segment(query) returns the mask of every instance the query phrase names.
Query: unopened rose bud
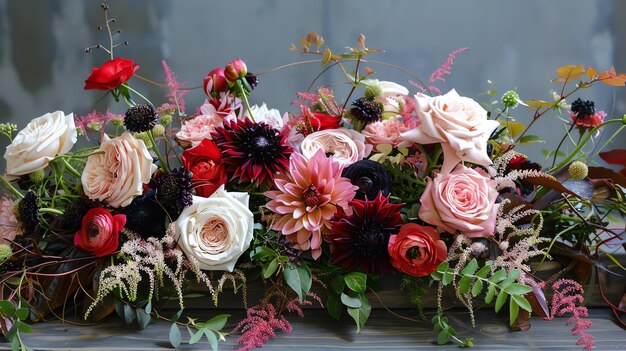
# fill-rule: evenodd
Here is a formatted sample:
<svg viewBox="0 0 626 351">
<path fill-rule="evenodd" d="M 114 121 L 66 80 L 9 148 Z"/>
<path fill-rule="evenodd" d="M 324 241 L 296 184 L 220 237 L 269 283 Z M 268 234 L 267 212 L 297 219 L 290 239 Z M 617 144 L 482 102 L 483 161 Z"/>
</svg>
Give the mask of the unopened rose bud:
<svg viewBox="0 0 626 351">
<path fill-rule="evenodd" d="M 216 68 L 209 72 L 204 79 L 204 83 L 203 85 L 205 93 L 209 96 L 217 95 L 222 92 L 226 91 L 228 87 L 228 84 L 224 74 L 225 70 L 222 68 Z"/>
<path fill-rule="evenodd" d="M 224 74 L 227 81 L 229 85 L 233 85 L 236 80 L 245 77 L 247 73 L 247 67 L 244 61 L 240 59 L 236 59 L 227 64 L 224 70 Z"/>
</svg>

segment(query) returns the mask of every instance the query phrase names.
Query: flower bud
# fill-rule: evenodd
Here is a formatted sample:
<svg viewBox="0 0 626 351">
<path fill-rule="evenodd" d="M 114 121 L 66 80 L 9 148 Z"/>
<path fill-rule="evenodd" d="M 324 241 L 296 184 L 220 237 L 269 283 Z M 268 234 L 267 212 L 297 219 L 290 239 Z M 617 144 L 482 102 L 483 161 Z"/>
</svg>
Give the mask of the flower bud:
<svg viewBox="0 0 626 351">
<path fill-rule="evenodd" d="M 204 91 L 207 96 L 212 96 L 226 91 L 228 87 L 227 81 L 224 74 L 225 70 L 222 68 L 216 68 L 209 72 L 205 78 L 203 83 Z"/>
<path fill-rule="evenodd" d="M 38 170 L 31 173 L 29 173 L 29 180 L 35 184 L 40 185 L 38 184 L 42 184 L 45 177 L 45 174 L 43 168 L 42 170 Z"/>
<path fill-rule="evenodd" d="M 515 109 L 519 104 L 520 99 L 518 93 L 512 90 L 510 90 L 503 94 L 501 101 L 502 105 L 508 108 Z"/>
<path fill-rule="evenodd" d="M 245 77 L 247 73 L 247 67 L 244 61 L 240 59 L 237 59 L 232 61 L 225 67 L 224 72 L 225 77 L 229 85 L 233 85 L 236 80 Z"/>
</svg>

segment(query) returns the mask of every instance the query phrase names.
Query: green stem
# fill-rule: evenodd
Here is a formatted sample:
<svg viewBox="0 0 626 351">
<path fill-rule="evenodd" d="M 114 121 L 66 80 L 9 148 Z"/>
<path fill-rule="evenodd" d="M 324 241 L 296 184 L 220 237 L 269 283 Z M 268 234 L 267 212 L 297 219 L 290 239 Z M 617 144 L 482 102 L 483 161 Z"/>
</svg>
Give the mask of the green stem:
<svg viewBox="0 0 626 351">
<path fill-rule="evenodd" d="M 150 140 L 153 146 L 153 150 L 154 150 L 163 168 L 165 169 L 169 172 L 170 170 L 168 165 L 163 158 L 157 144 L 153 135 L 152 130 L 149 130 L 147 134 L 148 134 Z"/>
<path fill-rule="evenodd" d="M 81 174 L 73 167 L 71 166 L 65 157 L 61 157 L 63 164 L 68 171 L 73 175 L 78 178 L 81 178 Z"/>
<path fill-rule="evenodd" d="M 4 185 L 20 199 L 24 199 L 24 195 L 18 190 L 8 181 L 3 177 L 5 176 L 0 176 L 0 179 Z"/>
<path fill-rule="evenodd" d="M 145 101 L 151 105 L 152 106 L 154 106 L 151 101 L 136 90 L 131 87 L 127 84 L 124 84 L 125 87 L 130 91 L 134 93 L 140 97 Z"/>
<path fill-rule="evenodd" d="M 48 213 L 58 215 L 62 215 L 65 213 L 62 211 L 57 209 L 49 208 L 40 208 L 39 211 L 41 213 Z"/>
<path fill-rule="evenodd" d="M 601 128 L 609 124 L 616 123 L 622 123 L 622 119 L 613 119 L 604 122 L 601 124 L 595 127 L 591 130 L 588 133 L 585 137 L 570 154 L 569 156 L 565 158 L 565 159 L 555 166 L 546 171 L 546 173 L 551 173 L 562 168 L 570 162 L 586 144 L 595 132 Z"/>
<path fill-rule="evenodd" d="M 237 87 L 238 89 L 241 94 L 241 96 L 244 101 L 244 103 L 248 112 L 249 116 L 253 123 L 256 123 L 251 111 L 249 102 L 247 98 L 247 93 L 244 88 L 242 83 L 239 79 L 236 81 Z"/>
</svg>

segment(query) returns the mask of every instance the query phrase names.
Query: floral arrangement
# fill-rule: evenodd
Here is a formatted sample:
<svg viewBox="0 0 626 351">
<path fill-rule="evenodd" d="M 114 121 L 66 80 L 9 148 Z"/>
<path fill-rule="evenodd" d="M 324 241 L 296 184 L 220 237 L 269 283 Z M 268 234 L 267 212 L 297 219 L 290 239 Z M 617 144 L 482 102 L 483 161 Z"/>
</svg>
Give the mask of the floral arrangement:
<svg viewBox="0 0 626 351">
<path fill-rule="evenodd" d="M 624 87 L 626 75 L 582 66 L 561 66 L 554 81 L 560 92 L 545 100 L 520 99 L 521 92 L 507 91 L 499 100 L 494 89 L 487 91 L 488 103 L 482 104 L 453 90 L 443 93 L 438 86 L 451 71 L 454 58 L 468 49 L 455 50 L 426 83 L 411 73 L 410 89 L 396 83 L 375 79 L 374 65 L 396 66 L 367 58 L 380 50 L 366 48 L 364 35 L 347 53 L 335 54 L 316 33 L 309 33 L 292 51 L 319 57 L 322 68 L 342 71 L 350 91 L 340 97 L 328 86 L 296 94 L 295 111 L 281 115 L 276 109 L 250 104 L 251 94 L 260 81 L 239 58 L 203 77 L 204 104 L 189 114 L 183 97 L 191 91 L 163 61 L 164 85 L 141 76 L 137 62 L 114 55 L 114 33 L 109 47 L 98 45 L 85 50 L 106 52 L 109 58 L 87 76 L 84 89 L 102 91 L 127 107 L 124 113 L 95 111 L 82 115 L 54 111 L 33 119 L 21 130 L 14 124 L 0 123 L 0 131 L 8 140 L 0 210 L 0 329 L 15 350 L 25 348 L 20 334 L 31 331 L 29 323 L 72 314 L 95 322 L 116 311 L 126 323 L 144 328 L 157 318 L 171 321 L 170 342 L 176 348 L 182 341 L 181 326 L 187 326 L 190 345 L 206 337 L 214 350 L 225 337 L 226 314 L 201 322 L 185 313 L 186 294 L 193 290 L 218 307 L 220 293 L 228 287 L 240 296 L 248 314 L 233 330 L 244 350 L 260 347 L 279 331 L 290 332 L 289 312 L 303 317 L 303 305 L 320 305 L 336 320 L 345 312 L 355 321 L 358 333 L 366 324 L 381 276 L 390 274 L 423 316 L 421 299 L 428 290 L 437 291 L 438 308 L 432 319 L 436 342 L 472 347 L 472 339 L 460 340 L 445 316 L 444 289 L 449 289 L 472 315 L 477 303 L 492 304 L 497 313 L 507 304 L 512 329 L 527 329 L 530 313 L 549 319 L 568 314 L 579 345 L 592 350 L 594 343 L 582 297 L 585 280 L 591 270 L 613 275 L 606 263 L 614 260 L 610 246 L 619 234 L 607 226 L 623 216 L 626 173 L 590 165 L 598 155 L 609 163 L 625 165 L 623 150 L 604 151 L 625 126 L 626 117 L 612 119 L 582 94 L 598 83 Z M 546 150 L 541 164 L 516 151 L 519 145 L 540 145 L 531 128 L 548 114 L 562 117 L 566 130 L 556 150 Z M 137 78 L 165 88 L 164 102 L 155 105 L 130 85 Z M 543 278 L 536 272 L 545 259 L 567 262 L 557 274 Z M 247 301 L 247 285 L 264 283 L 265 293 L 260 301 Z M 602 146 L 597 141 L 612 123 L 620 126 Z M 106 30 L 113 34 L 108 5 L 103 3 Z M 172 316 L 163 316 L 173 298 L 179 311 Z M 607 301 L 617 315 L 624 311 Z"/>
</svg>

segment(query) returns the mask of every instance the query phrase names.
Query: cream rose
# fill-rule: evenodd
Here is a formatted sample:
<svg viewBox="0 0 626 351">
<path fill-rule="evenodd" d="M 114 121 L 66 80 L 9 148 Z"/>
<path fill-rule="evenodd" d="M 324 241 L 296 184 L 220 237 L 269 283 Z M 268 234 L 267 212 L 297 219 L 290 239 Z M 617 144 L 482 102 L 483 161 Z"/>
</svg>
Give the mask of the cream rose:
<svg viewBox="0 0 626 351">
<path fill-rule="evenodd" d="M 249 195 L 244 192 L 226 192 L 223 185 L 208 198 L 193 196 L 193 204 L 185 208 L 174 224 L 176 236 L 181 250 L 190 258 L 196 258 L 202 270 L 227 270 L 232 272 L 238 259 L 248 248 L 253 237 L 254 222 L 252 212 L 248 209 Z"/>
<path fill-rule="evenodd" d="M 119 137 L 111 139 L 105 134 L 99 149 L 100 153 L 89 156 L 81 178 L 84 193 L 91 199 L 103 201 L 116 208 L 130 205 L 134 196 L 141 195 L 143 191 L 143 184 L 147 184 L 157 167 L 153 164 L 153 160 L 143 141 L 133 137 L 130 133 L 126 132 Z"/>
<path fill-rule="evenodd" d="M 73 114 L 66 115 L 61 111 L 57 111 L 43 115 L 34 119 L 22 130 L 17 135 L 11 144 L 7 147 L 4 157 L 7 162 L 6 171 L 8 178 L 13 178 L 43 169 L 48 166 L 50 160 L 59 155 L 67 153 L 77 141 L 77 131 L 75 126 Z"/>
<path fill-rule="evenodd" d="M 328 155 L 332 155 L 334 159 L 343 165 L 349 165 L 368 156 L 371 153 L 373 146 L 365 143 L 365 136 L 355 130 L 343 129 L 328 129 L 312 133 L 305 137 L 300 146 L 303 155 L 308 159 L 314 156 L 317 151 L 321 149 Z"/>
<path fill-rule="evenodd" d="M 421 206 L 418 214 L 420 219 L 427 223 L 438 227 L 450 233 L 454 233 L 458 230 L 467 237 L 484 237 L 493 235 L 499 205 L 495 203 L 498 194 L 496 190 L 496 182 L 488 177 L 481 168 L 471 169 L 459 164 L 452 172 L 447 174 L 439 173 L 434 175 L 434 179 L 428 179 L 427 185 L 420 200 Z"/>
<path fill-rule="evenodd" d="M 487 142 L 490 135 L 499 125 L 498 121 L 487 120 L 487 112 L 476 102 L 469 98 L 459 96 L 456 90 L 452 90 L 443 96 L 430 97 L 420 93 L 415 96 L 417 113 L 421 124 L 412 130 L 402 134 L 405 142 L 422 144 L 441 143 L 444 157 L 442 172 L 449 173 L 459 162 L 465 161 L 485 166 L 492 164 L 486 150 Z"/>
</svg>

